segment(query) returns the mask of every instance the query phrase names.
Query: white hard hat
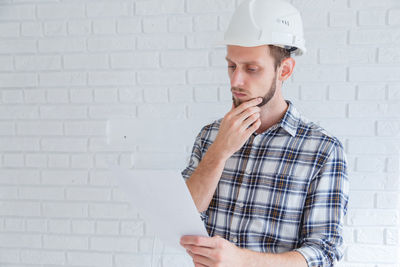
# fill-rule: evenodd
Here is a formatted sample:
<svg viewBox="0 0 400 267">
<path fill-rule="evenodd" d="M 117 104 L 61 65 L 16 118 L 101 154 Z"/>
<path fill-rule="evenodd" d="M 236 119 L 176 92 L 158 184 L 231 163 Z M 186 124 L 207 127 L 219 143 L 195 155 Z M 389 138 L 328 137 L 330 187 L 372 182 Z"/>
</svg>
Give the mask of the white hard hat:
<svg viewBox="0 0 400 267">
<path fill-rule="evenodd" d="M 289 3 L 281 0 L 244 0 L 238 7 L 232 17 L 227 30 L 224 35 L 224 39 L 220 44 L 227 45 L 234 45 L 250 47 L 268 44 L 285 48 L 290 50 L 296 55 L 301 55 L 306 52 L 305 43 L 303 36 L 303 29 L 302 20 L 299 11 Z"/>
</svg>

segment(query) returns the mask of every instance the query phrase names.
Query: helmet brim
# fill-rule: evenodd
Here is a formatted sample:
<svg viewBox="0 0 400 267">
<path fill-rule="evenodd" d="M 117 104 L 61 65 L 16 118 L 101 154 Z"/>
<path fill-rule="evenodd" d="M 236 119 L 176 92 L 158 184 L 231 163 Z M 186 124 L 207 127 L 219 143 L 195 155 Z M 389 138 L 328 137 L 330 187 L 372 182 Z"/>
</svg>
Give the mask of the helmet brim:
<svg viewBox="0 0 400 267">
<path fill-rule="evenodd" d="M 225 47 L 229 45 L 232 45 L 246 47 L 255 47 L 265 45 L 273 45 L 278 46 L 283 48 L 284 46 L 280 44 L 275 43 L 259 42 L 247 42 L 235 40 L 220 40 L 222 41 L 217 41 L 214 45 L 215 47 L 220 48 Z M 290 53 L 293 55 L 298 56 L 300 56 L 306 54 L 306 50 L 307 51 L 305 47 L 296 47 L 296 49 Z"/>
</svg>

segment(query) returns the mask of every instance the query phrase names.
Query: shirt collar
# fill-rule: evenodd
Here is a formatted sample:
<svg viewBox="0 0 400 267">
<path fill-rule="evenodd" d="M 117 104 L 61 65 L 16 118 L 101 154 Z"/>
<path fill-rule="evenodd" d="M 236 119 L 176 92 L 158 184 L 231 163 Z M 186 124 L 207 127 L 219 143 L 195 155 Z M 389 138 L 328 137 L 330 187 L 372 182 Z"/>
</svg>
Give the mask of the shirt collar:
<svg viewBox="0 0 400 267">
<path fill-rule="evenodd" d="M 288 104 L 288 108 L 284 116 L 280 122 L 280 127 L 281 127 L 294 137 L 296 135 L 298 126 L 300 122 L 300 114 L 297 110 L 289 100 L 285 100 Z"/>
<path fill-rule="evenodd" d="M 288 107 L 286 112 L 282 119 L 276 124 L 267 130 L 262 133 L 259 134 L 261 135 L 266 134 L 266 133 L 274 130 L 280 127 L 282 128 L 292 136 L 294 137 L 296 135 L 298 126 L 300 122 L 301 118 L 300 119 L 300 114 L 297 110 L 289 100 L 286 100 Z M 257 136 L 258 134 L 254 131 L 253 135 Z"/>
</svg>

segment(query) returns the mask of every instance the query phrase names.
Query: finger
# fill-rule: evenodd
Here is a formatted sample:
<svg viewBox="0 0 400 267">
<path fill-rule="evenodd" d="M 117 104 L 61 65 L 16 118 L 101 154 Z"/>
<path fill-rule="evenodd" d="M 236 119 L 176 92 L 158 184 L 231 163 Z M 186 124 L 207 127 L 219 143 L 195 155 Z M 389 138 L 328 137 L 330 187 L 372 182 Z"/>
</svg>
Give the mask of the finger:
<svg viewBox="0 0 400 267">
<path fill-rule="evenodd" d="M 192 245 L 213 248 L 211 247 L 216 247 L 216 239 L 209 237 L 198 236 L 194 236 L 186 235 L 188 236 L 183 236 L 180 241 L 182 246 Z"/>
<path fill-rule="evenodd" d="M 191 252 L 189 252 L 189 256 L 190 255 L 192 259 L 195 264 L 195 266 L 212 266 L 213 262 L 212 259 L 199 255 L 195 254 Z"/>
<path fill-rule="evenodd" d="M 258 120 L 260 116 L 260 113 L 255 113 L 253 114 L 246 119 L 243 123 L 244 130 L 248 129 L 248 127 Z"/>
<path fill-rule="evenodd" d="M 250 136 L 253 133 L 260 127 L 261 123 L 261 121 L 259 117 L 250 127 L 245 130 L 245 133 Z"/>
<path fill-rule="evenodd" d="M 209 258 L 212 258 L 212 255 L 213 249 L 206 247 L 199 246 L 195 246 L 189 245 L 187 248 L 191 253 L 202 256 Z"/>
<path fill-rule="evenodd" d="M 262 110 L 259 107 L 256 106 L 248 108 L 247 109 L 240 114 L 239 113 L 238 120 L 243 121 L 245 120 L 255 113 L 258 113 Z"/>
<path fill-rule="evenodd" d="M 237 115 L 241 113 L 245 110 L 250 107 L 255 106 L 260 103 L 261 103 L 262 99 L 261 97 L 259 98 L 257 98 L 244 102 L 237 107 L 237 108 L 233 110 L 233 115 Z"/>
</svg>

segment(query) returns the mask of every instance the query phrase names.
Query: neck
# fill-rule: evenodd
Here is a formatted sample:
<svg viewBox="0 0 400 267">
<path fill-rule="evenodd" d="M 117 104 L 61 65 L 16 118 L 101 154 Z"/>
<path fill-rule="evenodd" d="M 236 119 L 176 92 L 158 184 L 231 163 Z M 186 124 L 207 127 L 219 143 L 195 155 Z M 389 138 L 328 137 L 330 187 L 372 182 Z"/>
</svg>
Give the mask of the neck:
<svg viewBox="0 0 400 267">
<path fill-rule="evenodd" d="M 287 102 L 286 102 L 281 94 L 277 92 L 277 94 L 265 105 L 261 108 L 260 116 L 261 124 L 256 133 L 259 134 L 265 131 L 280 121 L 284 116 L 287 110 L 288 106 Z"/>
</svg>

